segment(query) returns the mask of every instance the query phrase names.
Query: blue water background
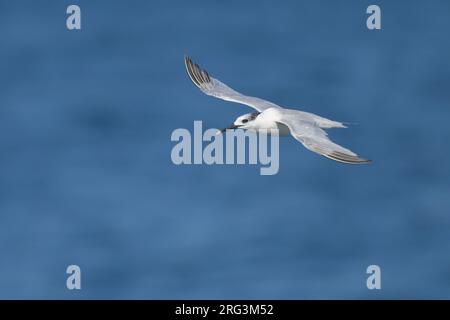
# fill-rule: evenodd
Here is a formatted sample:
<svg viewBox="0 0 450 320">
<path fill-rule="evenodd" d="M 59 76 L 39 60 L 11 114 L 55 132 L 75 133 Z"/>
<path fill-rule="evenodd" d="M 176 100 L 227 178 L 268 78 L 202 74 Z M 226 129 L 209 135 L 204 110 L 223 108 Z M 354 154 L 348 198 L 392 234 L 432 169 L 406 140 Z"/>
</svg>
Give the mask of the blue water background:
<svg viewBox="0 0 450 320">
<path fill-rule="evenodd" d="M 382 8 L 382 31 L 369 31 L 366 27 L 366 8 L 374 1 L 24 1 L 1 1 L 0 7 L 0 298 L 114 298 L 169 299 L 264 298 L 268 299 L 425 298 L 450 298 L 450 37 L 450 1 L 375 1 Z M 192 128 L 194 120 L 202 120 L 205 128 L 223 127 L 252 109 L 205 96 L 186 77 L 182 55 L 188 54 L 215 76 L 240 91 L 293 108 L 356 124 L 330 132 L 334 140 L 375 161 L 371 166 L 343 166 L 308 151 L 292 138 L 280 139 L 280 172 L 274 176 L 259 176 L 259 166 L 175 166 L 170 159 L 172 131 L 177 128 Z M 77 3 L 82 9 L 82 31 L 68 31 L 65 25 L 67 5 Z M 66 266 L 77 263 L 82 269 L 82 291 L 66 290 Z M 366 268 L 375 263 L 382 269 L 382 289 L 370 291 L 366 286 Z"/>
</svg>

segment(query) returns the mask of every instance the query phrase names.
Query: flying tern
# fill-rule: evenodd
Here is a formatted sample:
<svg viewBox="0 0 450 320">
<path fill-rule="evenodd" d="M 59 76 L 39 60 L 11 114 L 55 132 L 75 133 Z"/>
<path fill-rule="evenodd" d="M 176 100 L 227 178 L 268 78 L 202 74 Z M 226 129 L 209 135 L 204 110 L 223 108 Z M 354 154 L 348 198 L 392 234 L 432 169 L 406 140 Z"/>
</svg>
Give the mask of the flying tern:
<svg viewBox="0 0 450 320">
<path fill-rule="evenodd" d="M 232 125 L 223 130 L 240 128 L 241 129 L 257 131 L 263 130 L 266 132 L 275 132 L 281 136 L 291 135 L 309 150 L 328 158 L 342 163 L 351 164 L 365 164 L 372 161 L 362 158 L 350 150 L 339 145 L 331 141 L 324 129 L 337 128 L 347 128 L 344 123 L 327 119 L 314 114 L 302 111 L 284 108 L 271 102 L 259 98 L 244 95 L 234 90 L 220 81 L 210 76 L 206 70 L 201 68 L 190 59 L 189 57 L 185 56 L 184 61 L 187 73 L 192 81 L 203 93 L 217 98 L 250 106 L 256 110 L 256 112 L 248 113 L 238 117 Z"/>
</svg>

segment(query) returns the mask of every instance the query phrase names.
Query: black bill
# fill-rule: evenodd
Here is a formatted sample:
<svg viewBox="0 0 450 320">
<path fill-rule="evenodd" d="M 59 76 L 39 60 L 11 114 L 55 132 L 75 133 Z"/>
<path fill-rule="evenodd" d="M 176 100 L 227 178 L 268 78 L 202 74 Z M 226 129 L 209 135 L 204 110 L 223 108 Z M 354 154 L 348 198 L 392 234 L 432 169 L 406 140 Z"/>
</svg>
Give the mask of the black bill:
<svg viewBox="0 0 450 320">
<path fill-rule="evenodd" d="M 237 125 L 232 124 L 232 125 L 229 126 L 221 130 L 220 132 L 223 133 L 227 130 L 230 129 L 235 129 L 240 127 Z"/>
</svg>

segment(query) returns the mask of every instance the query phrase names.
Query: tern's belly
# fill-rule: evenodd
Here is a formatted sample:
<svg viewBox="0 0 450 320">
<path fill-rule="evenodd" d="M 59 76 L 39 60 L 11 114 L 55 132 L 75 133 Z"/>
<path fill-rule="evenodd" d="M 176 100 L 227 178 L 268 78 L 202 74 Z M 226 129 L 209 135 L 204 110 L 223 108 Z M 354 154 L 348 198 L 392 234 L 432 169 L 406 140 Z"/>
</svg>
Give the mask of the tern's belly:
<svg viewBox="0 0 450 320">
<path fill-rule="evenodd" d="M 274 122 L 270 123 L 268 123 L 262 124 L 260 123 L 256 130 L 257 131 L 266 132 L 272 135 L 276 135 L 283 136 L 290 135 L 290 131 L 288 127 L 285 125 L 280 123 Z"/>
</svg>

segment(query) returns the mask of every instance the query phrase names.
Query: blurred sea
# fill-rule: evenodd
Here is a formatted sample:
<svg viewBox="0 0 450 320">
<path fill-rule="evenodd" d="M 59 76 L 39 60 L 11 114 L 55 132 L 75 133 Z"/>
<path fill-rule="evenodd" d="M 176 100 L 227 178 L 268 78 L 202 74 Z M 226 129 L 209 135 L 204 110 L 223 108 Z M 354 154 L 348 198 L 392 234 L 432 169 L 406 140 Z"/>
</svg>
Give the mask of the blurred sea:
<svg viewBox="0 0 450 320">
<path fill-rule="evenodd" d="M 154 1 L 17 1 L 0 1 L 0 298 L 36 298 L 243 299 L 450 298 L 450 150 L 448 146 L 450 110 L 450 1 L 376 1 L 382 11 L 382 31 L 369 31 L 366 27 L 366 8 L 372 1 Z M 177 128 L 192 128 L 194 120 L 203 120 L 204 128 L 222 127 L 252 109 L 204 96 L 189 80 L 182 65 L 185 53 L 236 90 L 333 119 L 357 123 L 348 129 L 329 131 L 332 139 L 375 161 L 371 166 L 343 166 L 309 152 L 291 138 L 280 139 L 280 172 L 274 176 L 260 176 L 258 166 L 175 166 L 170 159 L 172 131 Z M 75 2 L 82 10 L 82 31 L 66 30 L 66 7 Z M 66 290 L 67 265 L 78 264 L 82 271 L 82 291 Z M 382 290 L 366 289 L 366 267 L 372 263 L 381 266 Z"/>
</svg>

